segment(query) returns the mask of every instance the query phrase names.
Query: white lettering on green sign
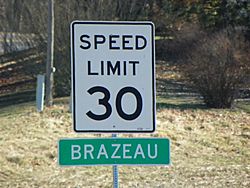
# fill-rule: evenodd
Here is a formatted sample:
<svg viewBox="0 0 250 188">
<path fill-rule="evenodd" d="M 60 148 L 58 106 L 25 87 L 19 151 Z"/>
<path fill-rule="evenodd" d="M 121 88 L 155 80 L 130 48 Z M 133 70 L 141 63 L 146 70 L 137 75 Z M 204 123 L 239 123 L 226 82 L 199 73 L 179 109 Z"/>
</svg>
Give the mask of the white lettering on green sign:
<svg viewBox="0 0 250 188">
<path fill-rule="evenodd" d="M 131 145 L 132 144 L 111 144 L 111 150 L 109 146 L 107 150 L 106 146 L 102 143 L 99 148 L 94 148 L 94 146 L 90 144 L 85 144 L 83 145 L 71 145 L 71 160 L 78 160 L 82 158 L 82 155 L 84 159 L 101 159 L 102 157 L 108 159 L 136 159 L 139 157 L 144 158 L 142 159 L 148 158 L 153 159 L 157 158 L 158 154 L 158 145 L 154 143 L 153 151 L 151 151 L 153 147 L 149 144 L 147 144 L 147 148 L 143 148 L 141 144 L 137 144 L 135 151 L 132 154 Z M 94 151 L 98 151 L 96 156 L 93 154 L 97 153 Z M 122 152 L 119 151 L 122 150 Z"/>
<path fill-rule="evenodd" d="M 103 165 L 101 164 L 110 165 L 114 164 L 125 165 L 127 164 L 132 165 L 140 164 L 145 165 L 151 165 L 155 164 L 160 165 L 166 165 L 170 164 L 170 143 L 168 139 L 160 138 L 134 138 L 102 138 L 98 139 L 63 139 L 59 141 L 59 164 L 64 166 L 85 165 Z"/>
</svg>

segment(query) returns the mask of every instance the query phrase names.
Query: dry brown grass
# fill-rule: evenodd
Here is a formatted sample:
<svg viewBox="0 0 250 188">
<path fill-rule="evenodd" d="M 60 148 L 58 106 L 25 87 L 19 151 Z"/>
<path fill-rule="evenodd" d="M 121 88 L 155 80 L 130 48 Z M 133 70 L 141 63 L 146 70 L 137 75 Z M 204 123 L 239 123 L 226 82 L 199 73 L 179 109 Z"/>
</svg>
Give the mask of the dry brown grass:
<svg viewBox="0 0 250 188">
<path fill-rule="evenodd" d="M 171 155 L 172 165 L 167 167 L 163 166 L 119 166 L 119 175 L 120 187 L 193 187 L 250 187 L 250 117 L 249 113 L 238 110 L 166 109 L 161 109 L 157 111 L 157 130 L 155 134 L 135 134 L 118 135 L 121 137 L 167 137 L 171 139 Z M 112 187 L 112 166 L 74 167 L 60 167 L 57 163 L 57 143 L 60 138 L 87 137 L 110 137 L 110 134 L 77 134 L 73 132 L 71 121 L 71 116 L 67 111 L 68 107 L 62 100 L 54 106 L 46 110 L 42 113 L 37 113 L 32 103 L 27 103 L 16 106 L 8 107 L 0 109 L 0 187 L 31 187 L 66 188 L 70 187 L 74 188 L 83 187 Z"/>
</svg>

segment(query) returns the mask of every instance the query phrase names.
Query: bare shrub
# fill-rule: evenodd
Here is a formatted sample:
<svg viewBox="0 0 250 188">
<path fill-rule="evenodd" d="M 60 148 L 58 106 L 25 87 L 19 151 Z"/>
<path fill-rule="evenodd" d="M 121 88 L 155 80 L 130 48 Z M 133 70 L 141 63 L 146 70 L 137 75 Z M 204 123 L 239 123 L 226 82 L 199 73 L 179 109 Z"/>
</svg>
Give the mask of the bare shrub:
<svg viewBox="0 0 250 188">
<path fill-rule="evenodd" d="M 173 62 L 177 62 L 187 53 L 189 53 L 190 47 L 194 47 L 195 41 L 200 38 L 202 34 L 198 25 L 194 24 L 184 24 L 181 26 L 172 28 L 171 33 L 170 35 L 163 38 L 159 40 L 156 40 L 156 55 L 157 59 L 169 61 Z"/>
<path fill-rule="evenodd" d="M 190 83 L 200 92 L 203 97 L 204 101 L 208 107 L 217 108 L 230 108 L 232 105 L 237 95 L 240 88 L 245 84 L 249 84 L 248 79 L 249 81 L 250 69 L 249 46 L 244 38 L 240 29 L 233 29 L 231 28 L 211 34 L 204 34 L 204 37 L 197 42 L 194 49 L 189 50 L 190 54 L 186 55 L 181 71 L 186 80 Z"/>
</svg>

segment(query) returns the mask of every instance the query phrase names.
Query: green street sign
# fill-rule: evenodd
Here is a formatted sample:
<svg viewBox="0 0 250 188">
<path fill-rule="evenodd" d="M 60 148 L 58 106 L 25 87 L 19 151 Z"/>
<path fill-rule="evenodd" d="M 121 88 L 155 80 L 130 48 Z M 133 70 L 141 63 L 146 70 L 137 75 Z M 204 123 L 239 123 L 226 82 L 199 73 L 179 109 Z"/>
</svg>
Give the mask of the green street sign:
<svg viewBox="0 0 250 188">
<path fill-rule="evenodd" d="M 59 161 L 59 165 L 66 166 L 77 166 L 100 165 L 170 165 L 170 143 L 169 139 L 161 138 L 101 138 L 99 139 L 65 139 L 59 140 L 58 149 Z"/>
</svg>

